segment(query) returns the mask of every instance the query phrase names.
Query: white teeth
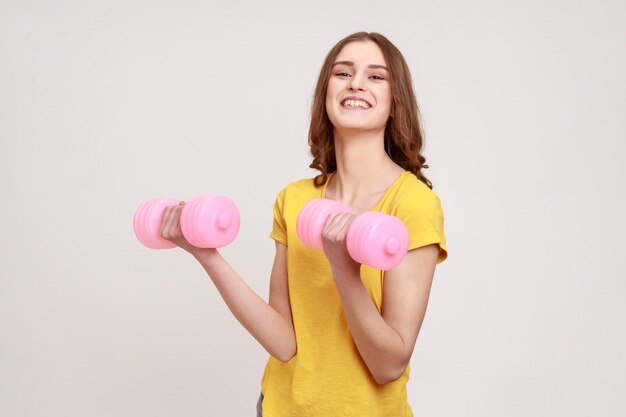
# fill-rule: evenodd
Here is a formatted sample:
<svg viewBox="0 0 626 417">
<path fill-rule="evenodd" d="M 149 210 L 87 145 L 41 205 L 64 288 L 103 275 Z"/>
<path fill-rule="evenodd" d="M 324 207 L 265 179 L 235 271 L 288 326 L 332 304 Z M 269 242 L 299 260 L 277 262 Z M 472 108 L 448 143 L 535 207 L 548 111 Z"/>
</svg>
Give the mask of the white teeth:
<svg viewBox="0 0 626 417">
<path fill-rule="evenodd" d="M 360 100 L 347 100 L 345 101 L 344 101 L 343 105 L 349 107 L 358 107 L 367 108 L 371 107 L 365 102 Z"/>
</svg>

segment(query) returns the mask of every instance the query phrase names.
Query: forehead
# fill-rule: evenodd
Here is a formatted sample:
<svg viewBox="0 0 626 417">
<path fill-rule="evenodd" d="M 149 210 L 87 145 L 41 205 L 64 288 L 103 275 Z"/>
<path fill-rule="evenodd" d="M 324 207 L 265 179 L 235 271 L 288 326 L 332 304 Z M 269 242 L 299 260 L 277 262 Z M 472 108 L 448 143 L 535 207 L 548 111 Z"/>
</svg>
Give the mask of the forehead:
<svg viewBox="0 0 626 417">
<path fill-rule="evenodd" d="M 379 46 L 373 41 L 365 40 L 367 41 L 353 41 L 343 46 L 335 61 L 353 61 L 357 66 L 361 64 L 372 65 L 388 65 Z"/>
</svg>

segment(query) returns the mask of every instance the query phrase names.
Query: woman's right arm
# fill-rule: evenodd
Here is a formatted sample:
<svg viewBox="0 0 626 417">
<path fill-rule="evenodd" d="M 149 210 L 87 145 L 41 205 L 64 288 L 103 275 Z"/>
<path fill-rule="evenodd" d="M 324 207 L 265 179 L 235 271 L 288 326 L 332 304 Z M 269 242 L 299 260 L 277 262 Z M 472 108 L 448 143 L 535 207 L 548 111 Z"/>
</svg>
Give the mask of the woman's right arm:
<svg viewBox="0 0 626 417">
<path fill-rule="evenodd" d="M 184 203 L 178 206 L 169 206 L 165 208 L 164 214 L 160 230 L 161 237 L 174 243 L 194 256 L 200 263 L 206 271 L 229 308 L 236 318 L 265 349 L 270 355 L 283 362 L 290 360 L 296 353 L 296 342 L 292 319 L 288 290 L 286 260 L 286 246 L 277 242 L 275 257 L 270 280 L 270 289 L 269 304 L 254 292 L 220 254 L 216 249 L 208 249 L 198 248 L 190 244 L 183 235 L 180 225 L 180 217 Z"/>
<path fill-rule="evenodd" d="M 286 261 L 286 248 L 283 244 L 276 242 L 276 252 L 270 280 L 270 287 L 269 304 L 254 292 L 220 254 L 216 249 L 204 249 L 193 253 L 196 258 L 206 271 L 229 308 L 236 318 L 265 349 L 270 355 L 283 362 L 290 360 L 296 353 L 296 343 L 288 292 Z"/>
</svg>

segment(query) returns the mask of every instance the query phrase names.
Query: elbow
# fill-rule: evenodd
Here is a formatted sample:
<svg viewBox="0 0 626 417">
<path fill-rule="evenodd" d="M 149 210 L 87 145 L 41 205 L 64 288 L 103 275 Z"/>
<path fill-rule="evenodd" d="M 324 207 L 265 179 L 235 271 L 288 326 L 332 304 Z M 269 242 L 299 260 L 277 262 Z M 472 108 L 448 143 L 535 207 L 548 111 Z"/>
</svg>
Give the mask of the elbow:
<svg viewBox="0 0 626 417">
<path fill-rule="evenodd" d="M 273 355 L 276 359 L 283 363 L 289 362 L 295 355 L 296 354 L 283 354 L 281 355 L 277 355 L 275 356 Z"/>
<path fill-rule="evenodd" d="M 292 348 L 283 350 L 279 352 L 274 352 L 276 353 L 271 355 L 281 362 L 285 363 L 290 361 L 296 354 L 297 350 L 295 346 Z"/>
<path fill-rule="evenodd" d="M 385 368 L 373 375 L 374 378 L 377 384 L 382 385 L 390 383 L 395 381 L 399 379 L 404 373 L 406 369 L 407 365 L 403 365 L 395 368 L 389 367 Z"/>
<path fill-rule="evenodd" d="M 382 385 L 390 383 L 398 379 L 402 375 L 389 374 L 385 374 L 383 375 L 375 375 L 374 378 L 377 384 Z"/>
</svg>

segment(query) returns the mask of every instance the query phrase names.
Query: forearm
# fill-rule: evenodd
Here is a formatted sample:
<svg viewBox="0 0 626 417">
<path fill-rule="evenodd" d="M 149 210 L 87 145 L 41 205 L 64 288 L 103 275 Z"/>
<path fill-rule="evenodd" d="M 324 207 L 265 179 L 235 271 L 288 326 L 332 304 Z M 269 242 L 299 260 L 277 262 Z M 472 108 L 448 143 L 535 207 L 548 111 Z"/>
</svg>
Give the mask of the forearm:
<svg viewBox="0 0 626 417">
<path fill-rule="evenodd" d="M 335 282 L 341 298 L 343 309 L 355 343 L 362 357 L 376 381 L 381 384 L 393 381 L 401 375 L 407 364 L 407 353 L 409 349 L 398 332 L 391 327 L 384 319 L 376 307 L 361 280 L 358 270 L 347 272 L 335 273 Z"/>
<path fill-rule="evenodd" d="M 266 350 L 272 356 L 282 361 L 288 360 L 296 354 L 296 344 L 294 330 L 290 323 L 264 300 L 254 292 L 220 254 L 217 250 L 213 249 L 193 254 L 208 274 L 233 315 Z"/>
</svg>

